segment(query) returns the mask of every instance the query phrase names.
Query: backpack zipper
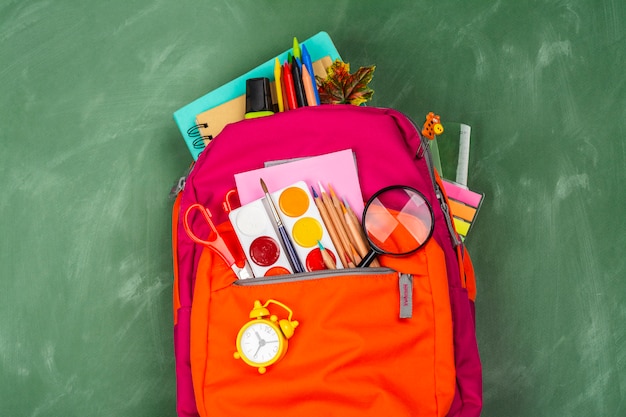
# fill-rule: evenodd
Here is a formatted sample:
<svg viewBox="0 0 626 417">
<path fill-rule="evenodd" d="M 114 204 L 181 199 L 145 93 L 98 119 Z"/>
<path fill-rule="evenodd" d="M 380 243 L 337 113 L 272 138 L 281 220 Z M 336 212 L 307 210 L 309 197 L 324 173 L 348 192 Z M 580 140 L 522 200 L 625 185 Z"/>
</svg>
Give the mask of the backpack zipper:
<svg viewBox="0 0 626 417">
<path fill-rule="evenodd" d="M 397 274 L 398 286 L 399 312 L 398 318 L 403 319 L 408 319 L 412 318 L 413 310 L 413 278 L 412 274 L 398 272 L 390 268 L 384 267 L 373 267 L 371 268 L 355 268 L 335 270 L 325 270 L 293 274 L 242 280 L 237 280 L 233 282 L 233 286 L 245 287 L 262 285 L 298 282 L 339 277 L 369 276 L 392 273 Z"/>
<path fill-rule="evenodd" d="M 441 208 L 445 218 L 447 227 L 453 243 L 454 247 L 456 247 L 462 243 L 454 228 L 450 212 L 440 187 L 435 178 L 434 173 L 434 167 L 430 145 L 425 141 L 429 139 L 424 139 L 417 129 L 417 125 L 409 118 L 415 127 L 420 138 L 420 146 L 417 152 L 417 156 L 420 157 L 420 152 L 422 157 L 424 157 L 427 165 L 431 181 Z"/>
<path fill-rule="evenodd" d="M 181 176 L 171 189 L 169 195 L 170 200 L 171 200 L 175 199 L 178 194 L 182 191 L 184 190 L 186 180 L 186 176 Z"/>
<path fill-rule="evenodd" d="M 235 281 L 232 285 L 241 286 L 251 286 L 271 284 L 295 282 L 306 281 L 310 280 L 331 278 L 339 276 L 344 277 L 381 274 L 395 272 L 393 269 L 384 267 L 369 267 L 367 268 L 355 268 L 328 270 L 323 270 L 284 275 L 280 275 L 268 277 L 261 277 Z"/>
<path fill-rule="evenodd" d="M 172 187 L 170 191 L 169 196 L 170 200 L 172 200 L 176 198 L 179 193 L 183 191 L 185 187 L 186 181 L 192 169 L 195 164 L 192 164 L 187 170 L 185 174 L 178 179 Z"/>
<path fill-rule="evenodd" d="M 437 183 L 435 190 L 437 198 L 440 202 L 441 206 L 446 222 L 447 226 L 455 247 L 459 246 L 462 243 L 455 230 L 453 225 L 451 216 L 448 205 L 446 203 L 440 188 Z"/>
</svg>

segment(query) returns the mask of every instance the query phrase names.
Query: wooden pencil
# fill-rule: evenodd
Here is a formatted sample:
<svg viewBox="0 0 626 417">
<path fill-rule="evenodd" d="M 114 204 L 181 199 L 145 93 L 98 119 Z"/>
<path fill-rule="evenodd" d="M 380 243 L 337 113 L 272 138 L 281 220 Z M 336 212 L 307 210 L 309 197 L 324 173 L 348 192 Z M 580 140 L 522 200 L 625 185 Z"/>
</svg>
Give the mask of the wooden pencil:
<svg viewBox="0 0 626 417">
<path fill-rule="evenodd" d="M 326 193 L 324 188 L 321 183 L 319 183 L 321 199 L 324 204 L 329 215 L 340 239 L 342 246 L 347 258 L 354 263 L 354 259 L 350 250 L 349 243 L 349 239 L 346 232 L 332 202 L 329 197 Z"/>
<path fill-rule="evenodd" d="M 344 211 L 344 216 L 349 229 L 353 237 L 356 242 L 356 248 L 361 257 L 365 258 L 370 250 L 370 247 L 363 233 L 358 220 L 354 212 L 346 202 L 342 207 Z M 375 257 L 369 266 L 377 267 L 381 265 Z"/>
<path fill-rule="evenodd" d="M 314 201 L 316 205 L 328 232 L 330 236 L 332 242 L 335 247 L 338 256 L 340 261 L 345 268 L 349 267 L 345 260 L 344 251 L 343 246 L 328 212 L 325 205 L 322 200 L 313 187 L 311 187 L 313 193 Z"/>
<path fill-rule="evenodd" d="M 343 229 L 346 233 L 346 235 L 351 243 L 356 246 L 356 242 L 352 238 L 347 225 L 342 209 L 341 204 L 331 184 L 328 184 L 330 196 L 330 199 L 340 221 Z"/>
<path fill-rule="evenodd" d="M 318 243 L 323 262 L 327 269 L 336 269 L 336 265 L 331 256 L 319 240 Z"/>
<path fill-rule="evenodd" d="M 355 264 L 357 265 L 361 262 L 362 258 L 359 254 L 355 248 L 351 243 L 350 246 L 351 251 Z"/>
</svg>

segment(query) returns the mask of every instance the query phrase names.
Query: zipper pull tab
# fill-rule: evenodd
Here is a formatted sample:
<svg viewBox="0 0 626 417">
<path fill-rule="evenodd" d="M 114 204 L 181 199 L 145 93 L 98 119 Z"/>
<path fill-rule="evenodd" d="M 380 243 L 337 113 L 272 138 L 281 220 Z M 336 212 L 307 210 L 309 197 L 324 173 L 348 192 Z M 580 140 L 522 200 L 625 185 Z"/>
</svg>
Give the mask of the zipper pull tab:
<svg viewBox="0 0 626 417">
<path fill-rule="evenodd" d="M 449 233 L 453 242 L 455 248 L 462 243 L 455 230 L 452 221 L 452 217 L 441 190 L 438 186 L 435 189 L 437 199 L 439 200 L 441 207 L 443 213 L 445 218 Z"/>
<path fill-rule="evenodd" d="M 169 195 L 169 199 L 172 200 L 176 198 L 177 196 L 184 188 L 186 180 L 186 176 L 183 176 L 179 178 L 179 179 L 174 185 L 171 189 Z"/>
<path fill-rule="evenodd" d="M 400 304 L 400 309 L 399 318 L 404 319 L 408 319 L 412 318 L 413 306 L 413 275 L 404 273 L 399 273 L 399 282 Z"/>
<path fill-rule="evenodd" d="M 184 190 L 186 182 L 187 179 L 193 168 L 195 164 L 191 164 L 191 165 L 187 170 L 185 174 L 178 179 L 171 189 L 169 195 L 170 200 L 174 200 L 180 192 Z"/>
</svg>

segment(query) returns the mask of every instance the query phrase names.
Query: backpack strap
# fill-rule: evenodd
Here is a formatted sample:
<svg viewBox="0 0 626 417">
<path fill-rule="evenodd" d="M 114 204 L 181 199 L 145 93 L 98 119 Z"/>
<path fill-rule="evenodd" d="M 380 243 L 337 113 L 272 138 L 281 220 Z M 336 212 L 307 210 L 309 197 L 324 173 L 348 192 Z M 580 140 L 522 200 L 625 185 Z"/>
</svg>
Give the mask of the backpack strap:
<svg viewBox="0 0 626 417">
<path fill-rule="evenodd" d="M 462 243 L 457 244 L 455 248 L 460 272 L 461 282 L 461 286 L 467 290 L 469 299 L 474 303 L 477 295 L 476 281 L 474 269 L 470 254 L 458 235 L 455 229 L 456 239 Z M 447 195 L 443 186 L 441 178 L 438 172 L 434 170 L 436 181 L 442 193 L 445 202 L 449 208 L 449 203 Z M 451 219 L 453 214 L 450 210 L 449 215 Z M 454 222 L 451 222 L 451 223 L 454 228 Z"/>
<path fill-rule="evenodd" d="M 179 280 L 178 257 L 178 250 L 177 252 L 178 244 L 178 220 L 180 209 L 180 205 L 182 197 L 182 193 L 178 193 L 174 202 L 172 210 L 172 244 L 173 266 L 173 273 L 174 277 L 173 284 L 173 322 L 175 326 L 178 322 L 178 312 L 181 305 L 179 293 Z"/>
</svg>

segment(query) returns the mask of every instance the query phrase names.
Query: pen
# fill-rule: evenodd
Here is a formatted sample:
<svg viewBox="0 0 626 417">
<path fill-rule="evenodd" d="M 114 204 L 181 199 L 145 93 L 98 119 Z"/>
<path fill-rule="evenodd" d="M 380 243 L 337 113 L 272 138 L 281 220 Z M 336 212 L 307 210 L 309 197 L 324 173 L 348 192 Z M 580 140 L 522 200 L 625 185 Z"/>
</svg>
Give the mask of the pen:
<svg viewBox="0 0 626 417">
<path fill-rule="evenodd" d="M 265 183 L 261 177 L 260 183 L 273 216 L 288 256 L 295 272 L 304 272 L 304 269 L 298 257 L 291 241 L 284 226 Z"/>
<path fill-rule="evenodd" d="M 274 82 L 276 94 L 276 98 L 278 106 L 278 111 L 283 112 L 284 110 L 282 90 L 282 84 L 281 86 L 282 81 L 281 70 L 282 69 L 278 58 L 275 59 L 274 74 Z"/>
<path fill-rule="evenodd" d="M 303 64 L 307 69 L 311 78 L 311 82 L 315 97 L 315 103 L 320 106 L 319 92 L 318 92 L 316 80 L 311 58 L 305 45 L 303 44 L 301 49 L 302 61 Z M 309 105 L 311 105 L 311 101 L 309 101 Z"/>
</svg>

